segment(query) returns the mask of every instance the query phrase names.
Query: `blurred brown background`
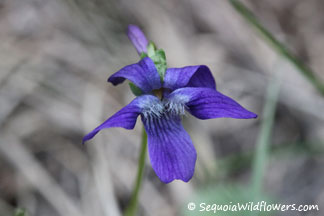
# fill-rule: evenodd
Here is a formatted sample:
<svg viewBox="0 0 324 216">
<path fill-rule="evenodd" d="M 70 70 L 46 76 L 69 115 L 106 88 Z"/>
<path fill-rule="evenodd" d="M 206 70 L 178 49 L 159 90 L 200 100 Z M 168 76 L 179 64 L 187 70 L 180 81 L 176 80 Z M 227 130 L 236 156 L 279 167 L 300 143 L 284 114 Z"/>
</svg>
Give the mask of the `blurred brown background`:
<svg viewBox="0 0 324 216">
<path fill-rule="evenodd" d="M 141 123 L 139 119 L 135 130 L 113 129 L 103 131 L 83 147 L 81 143 L 82 137 L 100 123 L 132 100 L 133 96 L 126 84 L 116 87 L 106 82 L 107 78 L 123 66 L 139 61 L 137 54 L 126 36 L 127 25 L 131 23 L 141 26 L 147 37 L 165 50 L 169 67 L 203 64 L 210 66 L 216 79 L 218 90 L 231 97 L 250 110 L 260 115 L 257 120 L 222 119 L 202 121 L 187 115 L 183 123 L 191 136 L 198 153 L 195 176 L 188 184 L 178 181 L 166 185 L 160 182 L 152 169 L 148 159 L 140 200 L 139 215 L 186 215 L 187 201 L 207 185 L 220 185 L 231 181 L 245 186 L 251 179 L 251 165 L 262 118 L 266 88 L 273 74 L 280 74 L 282 83 L 266 170 L 264 191 L 280 203 L 317 204 L 324 209 L 324 142 L 324 100 L 299 71 L 276 53 L 244 19 L 225 1 L 166 0 L 162 1 L 138 0 L 2 0 L 0 4 L 0 216 L 12 215 L 17 207 L 26 209 L 29 215 L 42 216 L 119 216 L 129 201 L 136 174 L 140 139 Z M 269 30 L 305 63 L 309 65 L 320 79 L 324 80 L 324 0 L 247 0 L 243 1 Z M 323 210 L 302 213 L 290 212 L 277 212 L 272 215 L 324 215 Z"/>
</svg>

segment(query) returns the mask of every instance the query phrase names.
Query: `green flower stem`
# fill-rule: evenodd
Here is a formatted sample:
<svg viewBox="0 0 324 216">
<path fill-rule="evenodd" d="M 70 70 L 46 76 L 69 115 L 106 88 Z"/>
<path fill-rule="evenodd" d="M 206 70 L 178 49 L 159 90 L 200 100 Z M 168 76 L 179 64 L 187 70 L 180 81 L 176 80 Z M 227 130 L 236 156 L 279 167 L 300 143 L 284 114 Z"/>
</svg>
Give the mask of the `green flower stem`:
<svg viewBox="0 0 324 216">
<path fill-rule="evenodd" d="M 255 16 L 244 4 L 237 0 L 229 0 L 229 1 L 236 11 L 244 17 L 249 23 L 250 24 L 255 27 L 277 52 L 283 56 L 295 66 L 312 84 L 323 96 L 324 94 L 324 84 L 318 79 L 310 68 L 306 65 L 301 62 L 295 55 L 290 52 L 286 46 L 279 41 L 259 22 Z"/>
<path fill-rule="evenodd" d="M 138 164 L 138 169 L 136 182 L 135 186 L 129 205 L 126 210 L 124 215 L 127 216 L 135 216 L 137 211 L 138 200 L 139 192 L 141 187 L 143 176 L 144 169 L 145 165 L 146 154 L 147 150 L 147 135 L 145 130 L 143 127 L 142 138 L 141 147 L 139 159 Z"/>
</svg>

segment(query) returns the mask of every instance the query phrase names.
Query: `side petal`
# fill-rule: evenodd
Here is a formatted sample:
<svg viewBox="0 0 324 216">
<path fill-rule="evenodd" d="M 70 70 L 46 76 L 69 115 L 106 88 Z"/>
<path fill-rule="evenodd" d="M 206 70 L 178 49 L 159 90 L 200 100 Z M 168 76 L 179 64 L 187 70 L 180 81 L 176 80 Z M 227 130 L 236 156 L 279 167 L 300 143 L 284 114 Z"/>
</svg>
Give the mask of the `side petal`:
<svg viewBox="0 0 324 216">
<path fill-rule="evenodd" d="M 212 74 L 210 70 L 207 66 L 203 65 L 199 65 L 197 66 L 189 66 L 181 68 L 168 68 L 165 75 L 164 80 L 164 87 L 173 90 L 184 87 L 205 87 L 207 88 L 216 89 L 216 84 Z"/>
<path fill-rule="evenodd" d="M 145 93 L 147 93 L 155 89 L 157 89 L 161 88 L 161 80 L 154 63 L 149 57 L 145 57 L 137 63 L 130 65 L 127 66 L 121 69 L 120 70 L 109 77 L 108 82 L 110 82 L 114 85 L 117 85 L 123 82 L 127 79 L 131 81 Z"/>
<path fill-rule="evenodd" d="M 142 117 L 143 122 L 148 136 L 148 147 L 151 164 L 156 174 L 162 182 L 167 183 L 177 179 L 187 182 L 192 178 L 194 172 L 196 159 L 197 158 L 196 151 L 187 132 L 184 129 L 181 124 L 181 120 L 179 116 L 164 114 L 159 117 Z"/>
<path fill-rule="evenodd" d="M 129 25 L 128 27 L 128 31 L 127 33 L 128 37 L 136 49 L 138 53 L 139 54 L 148 52 L 147 51 L 148 41 L 144 34 L 138 26 L 134 25 Z"/>
<path fill-rule="evenodd" d="M 200 119 L 223 118 L 232 118 L 243 119 L 256 118 L 257 116 L 255 113 L 251 112 L 244 108 L 239 104 L 235 101 L 229 97 L 224 95 L 217 91 L 209 88 L 196 88 L 188 87 L 184 88 L 178 89 L 172 92 L 168 97 L 169 100 L 173 100 L 186 106 L 189 112 L 196 117 Z"/>
<path fill-rule="evenodd" d="M 151 103 L 154 101 L 159 100 L 155 97 L 150 95 L 145 95 L 137 97 L 131 103 L 124 107 L 100 125 L 97 127 L 83 138 L 83 143 L 93 138 L 100 130 L 113 127 L 121 127 L 129 130 L 134 128 L 138 116 L 142 111 L 143 108 L 149 106 L 147 105 Z"/>
</svg>

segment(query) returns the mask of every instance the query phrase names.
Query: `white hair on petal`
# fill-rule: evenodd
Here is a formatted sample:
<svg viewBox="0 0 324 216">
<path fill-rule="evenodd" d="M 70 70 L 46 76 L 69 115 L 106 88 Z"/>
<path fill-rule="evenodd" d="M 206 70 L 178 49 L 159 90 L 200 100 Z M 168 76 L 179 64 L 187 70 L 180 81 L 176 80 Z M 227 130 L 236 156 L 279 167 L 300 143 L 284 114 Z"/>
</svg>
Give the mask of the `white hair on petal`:
<svg viewBox="0 0 324 216">
<path fill-rule="evenodd" d="M 181 103 L 177 102 L 170 100 L 172 101 L 166 101 L 165 104 L 165 108 L 167 112 L 168 110 L 168 113 L 176 115 L 184 115 L 185 113 L 185 105 Z"/>
<path fill-rule="evenodd" d="M 164 109 L 164 107 L 161 101 L 157 100 L 153 101 L 151 101 L 147 103 L 143 103 L 142 106 L 142 113 L 145 118 L 151 117 L 155 117 L 159 118 L 162 114 Z"/>
<path fill-rule="evenodd" d="M 173 97 L 164 101 L 165 107 L 168 112 L 175 115 L 184 115 L 185 113 L 186 107 L 186 103 L 187 103 L 189 98 L 186 96 L 181 95 L 177 95 Z"/>
<path fill-rule="evenodd" d="M 188 102 L 188 97 L 181 95 L 177 95 L 177 96 L 170 98 L 166 98 L 162 101 L 158 100 L 153 100 L 142 102 L 141 106 L 142 108 L 142 114 L 145 119 L 157 118 L 161 118 L 163 116 L 168 118 L 168 117 L 175 115 L 179 116 L 180 115 L 185 115 L 186 106 L 187 100 Z"/>
</svg>

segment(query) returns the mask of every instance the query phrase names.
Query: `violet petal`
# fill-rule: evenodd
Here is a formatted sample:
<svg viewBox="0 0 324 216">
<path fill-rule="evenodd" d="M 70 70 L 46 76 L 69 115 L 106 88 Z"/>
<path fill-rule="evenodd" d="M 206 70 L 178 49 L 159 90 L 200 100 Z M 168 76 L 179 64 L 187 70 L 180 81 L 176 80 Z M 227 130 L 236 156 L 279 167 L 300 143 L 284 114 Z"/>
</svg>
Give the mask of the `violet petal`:
<svg viewBox="0 0 324 216">
<path fill-rule="evenodd" d="M 224 95 L 217 91 L 209 88 L 199 88 L 187 87 L 173 91 L 168 97 L 169 100 L 175 100 L 181 103 L 185 104 L 189 112 L 196 117 L 200 119 L 225 118 L 231 118 L 244 119 L 255 118 L 258 116 L 254 113 L 249 111 L 243 107 L 234 100 L 229 97 Z"/>
<path fill-rule="evenodd" d="M 180 117 L 175 115 L 165 113 L 158 118 L 156 117 L 150 117 L 144 118 L 142 115 L 142 119 L 148 136 L 148 147 L 151 164 L 155 172 L 162 182 L 167 183 L 177 179 L 187 182 L 192 178 L 194 172 L 196 159 L 197 158 L 196 151 L 187 132 L 183 128 Z"/>
<path fill-rule="evenodd" d="M 181 68 L 168 68 L 165 75 L 163 84 L 165 88 L 171 89 L 173 90 L 184 87 L 205 87 L 209 88 L 216 89 L 216 84 L 211 72 L 207 66 L 202 65 L 198 65 L 196 66 L 188 66 Z"/>
<path fill-rule="evenodd" d="M 115 73 L 111 76 L 109 77 L 108 82 L 110 82 L 115 85 L 117 85 L 123 82 L 127 79 L 131 81 L 145 93 L 151 92 L 152 90 L 161 88 L 161 80 L 154 63 L 149 57 L 145 57 L 137 63 L 126 66 Z"/>
</svg>

